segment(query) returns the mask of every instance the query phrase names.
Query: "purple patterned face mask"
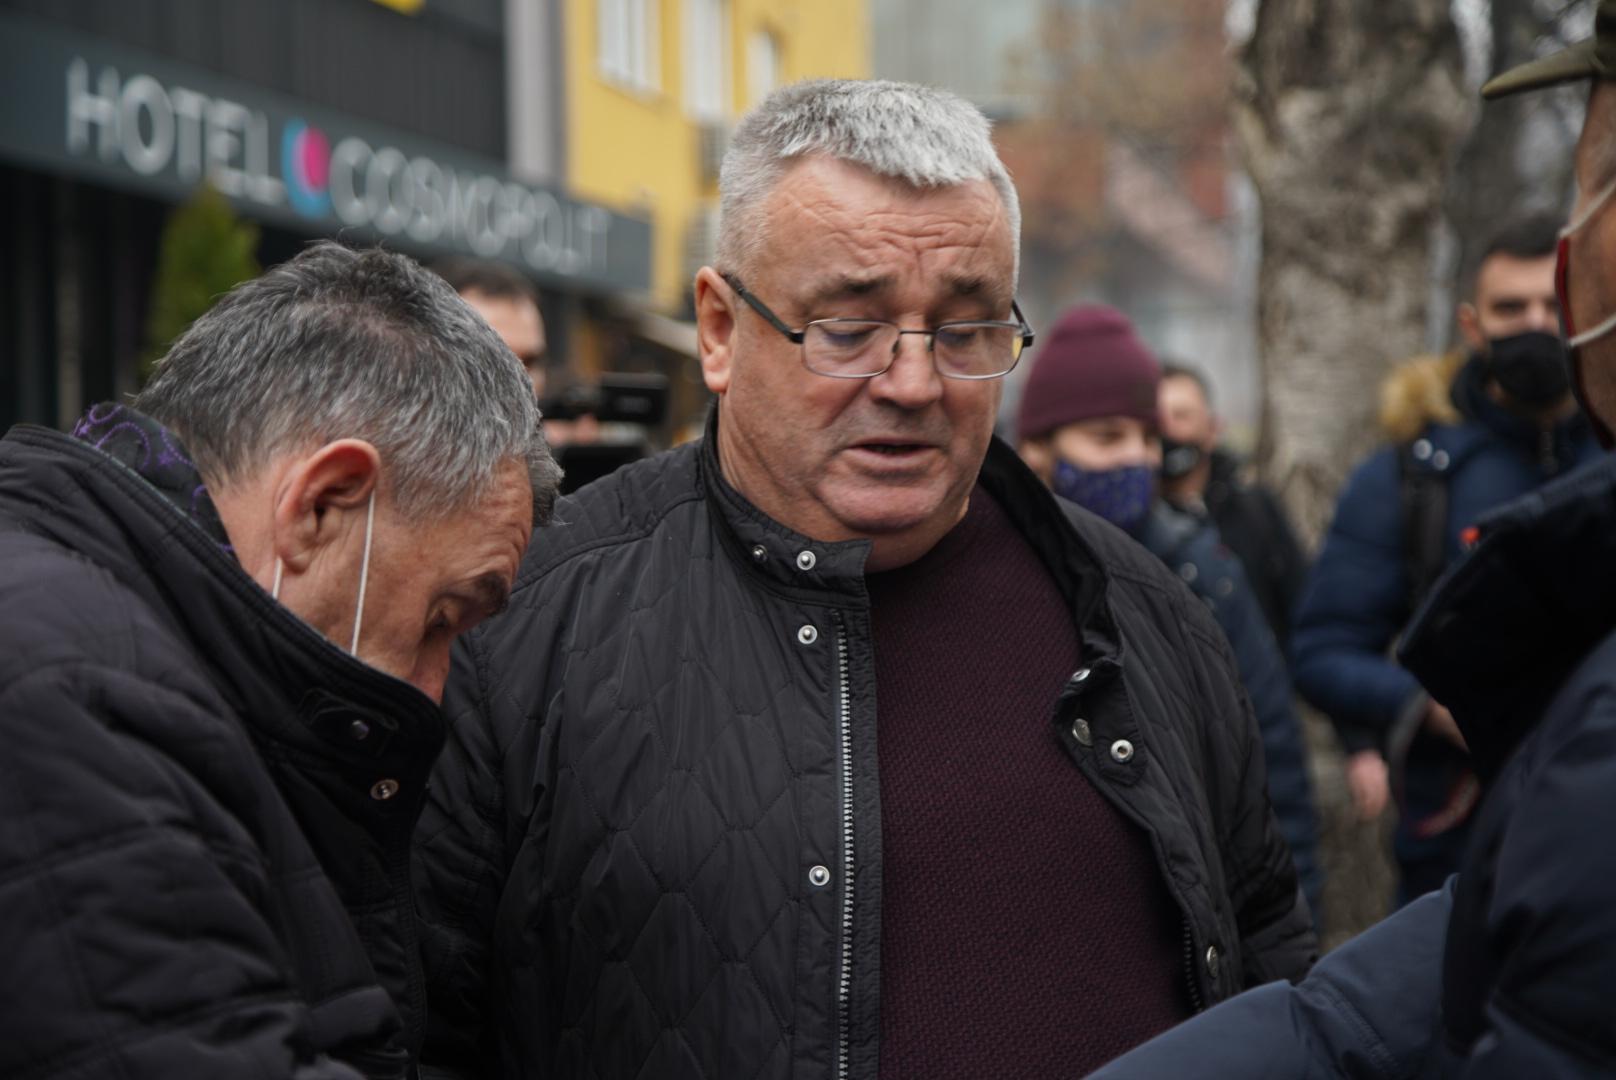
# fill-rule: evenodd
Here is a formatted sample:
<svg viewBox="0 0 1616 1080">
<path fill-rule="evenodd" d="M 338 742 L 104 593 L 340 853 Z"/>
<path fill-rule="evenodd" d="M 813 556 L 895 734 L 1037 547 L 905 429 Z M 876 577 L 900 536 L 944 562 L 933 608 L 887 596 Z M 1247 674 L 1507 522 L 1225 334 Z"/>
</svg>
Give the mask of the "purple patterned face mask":
<svg viewBox="0 0 1616 1080">
<path fill-rule="evenodd" d="M 1130 533 L 1135 533 L 1143 524 L 1149 512 L 1153 494 L 1153 469 L 1143 464 L 1126 466 L 1100 471 L 1085 470 L 1062 459 L 1057 459 L 1051 487 L 1057 494 L 1081 506 Z"/>
</svg>

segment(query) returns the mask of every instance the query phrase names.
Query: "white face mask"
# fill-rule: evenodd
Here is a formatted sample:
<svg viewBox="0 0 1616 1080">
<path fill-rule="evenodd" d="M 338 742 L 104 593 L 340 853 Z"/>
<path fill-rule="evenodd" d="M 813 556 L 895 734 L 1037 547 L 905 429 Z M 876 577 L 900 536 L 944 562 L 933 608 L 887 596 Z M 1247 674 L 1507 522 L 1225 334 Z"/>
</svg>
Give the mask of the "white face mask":
<svg viewBox="0 0 1616 1080">
<path fill-rule="evenodd" d="M 351 655 L 357 656 L 357 646 L 359 642 L 367 583 L 373 531 L 375 494 L 374 486 L 368 501 L 365 536 L 352 637 L 348 650 Z M 282 580 L 283 562 L 277 555 L 271 594 L 273 599 L 278 600 Z"/>
<path fill-rule="evenodd" d="M 1616 192 L 1616 182 L 1612 182 L 1595 195 L 1588 203 L 1559 233 L 1561 249 L 1557 254 L 1557 277 L 1563 282 L 1565 275 L 1564 262 L 1567 257 L 1564 249 L 1566 241 L 1589 223 L 1595 215 Z M 1604 336 L 1616 328 L 1616 312 L 1593 327 L 1577 333 L 1567 341 L 1567 347 L 1573 349 Z M 1561 295 L 1558 299 L 1563 311 L 1569 315 L 1569 296 Z"/>
</svg>

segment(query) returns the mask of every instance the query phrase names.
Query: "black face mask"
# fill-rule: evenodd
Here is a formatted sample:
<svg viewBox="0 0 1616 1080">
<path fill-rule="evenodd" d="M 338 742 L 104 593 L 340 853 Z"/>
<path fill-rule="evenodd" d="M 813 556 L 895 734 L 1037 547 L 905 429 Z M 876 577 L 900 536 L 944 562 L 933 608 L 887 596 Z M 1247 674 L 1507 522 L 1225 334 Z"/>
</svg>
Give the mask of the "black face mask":
<svg viewBox="0 0 1616 1080">
<path fill-rule="evenodd" d="M 1511 336 L 1491 339 L 1485 359 L 1491 377 L 1512 401 L 1527 408 L 1547 407 L 1561 401 L 1571 389 L 1568 356 L 1564 341 L 1556 335 L 1540 331 L 1529 331 Z"/>
<path fill-rule="evenodd" d="M 1163 436 L 1161 440 L 1162 454 L 1161 474 L 1164 479 L 1174 480 L 1187 476 L 1203 461 L 1204 451 L 1200 446 L 1190 443 L 1179 442 Z"/>
</svg>

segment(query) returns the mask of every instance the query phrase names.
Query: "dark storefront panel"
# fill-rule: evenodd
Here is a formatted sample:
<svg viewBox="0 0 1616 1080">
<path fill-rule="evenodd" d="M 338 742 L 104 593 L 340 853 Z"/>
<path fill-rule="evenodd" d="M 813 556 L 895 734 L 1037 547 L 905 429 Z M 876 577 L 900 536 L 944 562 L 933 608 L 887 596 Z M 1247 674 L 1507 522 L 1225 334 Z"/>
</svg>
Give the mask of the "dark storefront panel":
<svg viewBox="0 0 1616 1080">
<path fill-rule="evenodd" d="M 381 242 L 427 258 L 450 252 L 511 261 L 546 285 L 598 291 L 642 291 L 649 286 L 650 222 L 577 200 L 548 187 L 516 181 L 494 160 L 114 42 L 0 8 L 0 152 L 20 165 L 180 203 L 205 180 L 217 187 L 247 217 L 307 235 L 341 234 L 358 243 Z M 447 87 L 454 78 L 441 67 L 421 73 L 422 83 Z"/>
<path fill-rule="evenodd" d="M 404 15 L 369 0 L 0 0 L 0 9 L 28 14 L 334 110 L 417 134 L 495 159 L 506 158 L 503 0 L 429 0 L 416 15 Z"/>
</svg>

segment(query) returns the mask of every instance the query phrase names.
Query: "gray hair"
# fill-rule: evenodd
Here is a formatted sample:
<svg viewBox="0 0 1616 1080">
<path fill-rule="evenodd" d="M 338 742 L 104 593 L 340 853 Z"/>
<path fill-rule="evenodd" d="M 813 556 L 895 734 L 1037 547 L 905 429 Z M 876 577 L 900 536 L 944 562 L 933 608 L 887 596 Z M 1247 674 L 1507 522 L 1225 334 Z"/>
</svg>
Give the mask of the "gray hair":
<svg viewBox="0 0 1616 1080">
<path fill-rule="evenodd" d="M 1017 192 L 991 141 L 989 121 L 977 107 L 951 92 L 923 85 L 891 81 L 822 79 L 799 82 L 776 90 L 739 122 L 721 167 L 717 262 L 722 269 L 740 271 L 762 242 L 767 228 L 758 211 L 791 160 L 817 154 L 861 166 L 880 176 L 900 179 L 918 188 L 946 187 L 976 180 L 989 180 L 1002 200 L 1010 226 L 1015 263 L 1019 275 L 1020 210 Z"/>
<path fill-rule="evenodd" d="M 539 430 L 538 408 L 523 366 L 488 325 L 441 279 L 407 257 L 382 250 L 356 251 L 325 240 L 227 294 L 174 342 L 134 405 L 178 434 L 207 482 L 222 487 L 252 475 L 276 453 L 343 438 L 365 439 L 378 449 L 391 495 L 402 513 L 416 519 L 445 517 L 484 497 L 499 471 L 512 459 L 524 465 L 532 485 L 535 524 L 548 522 L 561 474 Z"/>
</svg>

